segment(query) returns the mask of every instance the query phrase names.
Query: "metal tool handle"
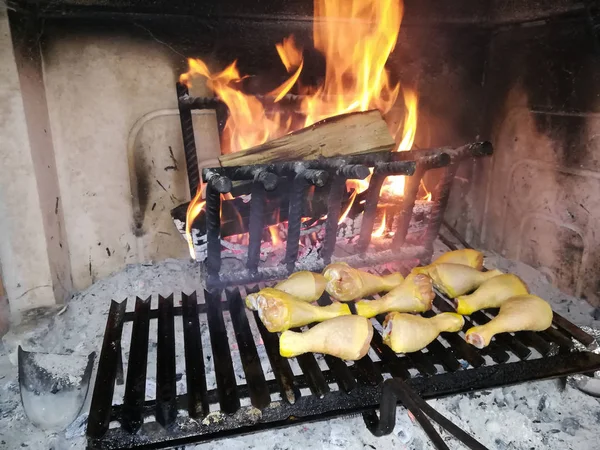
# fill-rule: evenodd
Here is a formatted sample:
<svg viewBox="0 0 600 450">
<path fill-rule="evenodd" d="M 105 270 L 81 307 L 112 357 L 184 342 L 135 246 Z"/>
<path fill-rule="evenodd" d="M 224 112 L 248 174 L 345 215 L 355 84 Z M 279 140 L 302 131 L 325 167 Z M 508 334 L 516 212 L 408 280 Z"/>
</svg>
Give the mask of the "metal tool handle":
<svg viewBox="0 0 600 450">
<path fill-rule="evenodd" d="M 439 450 L 445 450 L 449 448 L 433 426 L 427 416 L 435 421 L 458 439 L 466 447 L 472 450 L 488 450 L 488 449 L 433 408 L 417 395 L 407 383 L 398 378 L 387 379 L 383 384 L 379 418 L 374 410 L 363 414 L 363 418 L 367 427 L 372 434 L 379 437 L 391 433 L 394 429 L 396 413 L 396 405 L 399 400 L 415 417 L 428 436 Z"/>
</svg>

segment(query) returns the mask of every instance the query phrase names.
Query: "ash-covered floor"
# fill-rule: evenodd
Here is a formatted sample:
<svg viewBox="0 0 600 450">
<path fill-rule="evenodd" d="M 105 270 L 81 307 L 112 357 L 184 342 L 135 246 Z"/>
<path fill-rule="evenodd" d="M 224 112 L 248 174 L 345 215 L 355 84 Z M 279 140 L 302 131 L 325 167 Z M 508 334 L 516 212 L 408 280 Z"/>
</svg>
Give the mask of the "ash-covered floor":
<svg viewBox="0 0 600 450">
<path fill-rule="evenodd" d="M 132 310 L 135 296 L 145 297 L 158 294 L 167 295 L 173 292 L 188 292 L 201 289 L 200 274 L 196 265 L 186 261 L 170 260 L 153 265 L 133 265 L 74 296 L 61 313 L 38 314 L 14 328 L 3 338 L 0 347 L 0 449 L 85 449 L 85 412 L 65 432 L 57 435 L 39 430 L 30 423 L 21 405 L 17 375 L 17 348 L 20 343 L 25 350 L 83 355 L 100 351 L 110 299 L 129 298 L 128 310 Z M 451 397 L 429 402 L 440 412 L 473 435 L 490 449 L 506 450 L 553 449 L 596 449 L 600 435 L 600 401 L 568 385 L 564 387 L 559 380 L 527 384 Z M 227 449 L 296 449 L 301 448 L 334 449 L 392 448 L 401 449 L 433 449 L 418 425 L 414 425 L 404 410 L 399 407 L 396 427 L 392 435 L 376 438 L 369 433 L 360 417 L 347 417 L 228 439 Z M 517 274 L 527 283 L 531 291 L 551 302 L 554 309 L 576 324 L 600 329 L 600 321 L 594 320 L 594 309 L 583 301 L 568 296 L 558 291 L 549 284 L 543 274 L 523 264 L 506 260 L 496 255 L 486 254 L 486 265 Z M 223 441 L 185 447 L 202 450 L 223 448 Z M 183 342 L 177 341 L 178 372 L 183 364 Z M 152 351 L 149 356 L 148 378 L 152 377 Z M 178 382 L 178 392 L 185 387 L 184 373 Z M 451 448 L 460 448 L 452 438 L 445 435 Z M 153 387 L 150 381 L 147 387 L 148 399 L 153 393 Z M 123 386 L 117 386 L 115 398 L 122 394 Z M 128 345 L 123 344 L 124 358 L 128 355 Z M 214 381 L 209 374 L 207 380 L 210 386 Z M 210 366 L 207 353 L 204 361 Z M 89 407 L 90 395 L 84 409 Z"/>
</svg>

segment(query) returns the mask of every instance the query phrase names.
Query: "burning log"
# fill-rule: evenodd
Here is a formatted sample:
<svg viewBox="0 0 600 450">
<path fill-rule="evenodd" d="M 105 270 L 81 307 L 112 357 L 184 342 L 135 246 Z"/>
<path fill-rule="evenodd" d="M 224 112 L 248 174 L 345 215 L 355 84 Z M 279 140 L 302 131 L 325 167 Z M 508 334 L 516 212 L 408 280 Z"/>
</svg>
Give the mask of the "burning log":
<svg viewBox="0 0 600 450">
<path fill-rule="evenodd" d="M 392 150 L 395 144 L 387 126 L 379 111 L 374 110 L 365 112 L 359 112 L 335 116 L 316 123 L 310 126 L 255 147 L 242 151 L 223 155 L 218 158 L 221 166 L 226 167 L 303 160 L 312 160 L 324 157 L 330 157 L 386 150 Z"/>
</svg>

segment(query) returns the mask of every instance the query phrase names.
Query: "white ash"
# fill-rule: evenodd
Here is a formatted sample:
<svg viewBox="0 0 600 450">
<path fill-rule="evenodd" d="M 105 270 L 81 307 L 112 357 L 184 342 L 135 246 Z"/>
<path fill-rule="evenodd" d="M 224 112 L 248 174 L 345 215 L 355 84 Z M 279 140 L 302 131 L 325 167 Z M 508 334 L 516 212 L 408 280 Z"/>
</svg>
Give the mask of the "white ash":
<svg viewBox="0 0 600 450">
<path fill-rule="evenodd" d="M 202 288 L 199 266 L 188 261 L 168 260 L 155 265 L 133 265 L 74 296 L 63 315 L 38 318 L 35 327 L 25 324 L 13 328 L 3 339 L 0 353 L 0 448 L 48 449 L 50 434 L 34 427 L 25 416 L 19 397 L 16 362 L 16 348 L 19 343 L 27 350 L 87 356 L 91 351 L 100 352 L 110 300 L 129 298 L 127 311 L 133 310 L 135 295 L 144 298 L 153 294 L 167 295 L 174 292 L 191 292 Z M 545 381 L 434 400 L 430 403 L 447 417 L 472 434 L 491 450 L 543 448 L 582 449 L 595 448 L 600 414 L 599 401 L 569 386 L 563 387 L 556 381 Z M 376 438 L 369 433 L 360 417 L 341 418 L 228 439 L 226 448 L 296 449 L 309 445 L 325 449 L 401 448 L 420 449 L 433 449 L 418 425 L 414 425 L 402 408 L 398 408 L 397 427 L 392 435 Z M 491 254 L 486 256 L 486 264 L 505 269 L 510 268 L 528 283 L 533 292 L 550 301 L 555 309 L 577 324 L 600 328 L 600 323 L 592 319 L 593 308 L 583 301 L 562 294 L 546 282 L 543 275 L 526 266 L 514 265 Z M 60 448 L 80 449 L 85 447 L 85 412 L 89 405 L 89 396 L 84 412 L 68 429 Z M 200 315 L 208 388 L 215 388 L 215 383 L 206 318 Z M 147 399 L 152 398 L 155 387 L 153 383 L 156 361 L 156 324 L 152 321 L 149 349 Z M 183 368 L 183 346 L 180 320 L 176 320 L 178 393 L 185 391 L 185 374 Z M 248 315 L 267 379 L 273 377 L 252 315 Z M 221 440 L 188 447 L 200 450 L 216 449 L 225 445 Z M 234 349 L 232 356 L 239 380 L 243 380 L 243 372 L 240 366 L 239 352 Z M 230 324 L 226 319 L 229 342 L 234 346 L 236 342 Z M 130 350 L 126 338 L 122 345 L 125 361 Z M 116 386 L 115 399 L 122 395 L 123 386 Z M 451 448 L 460 448 L 452 438 L 447 441 Z M 131 332 L 131 323 L 124 330 L 124 337 Z M 151 300 L 155 308 L 157 301 L 156 296 Z M 181 297 L 175 297 L 176 305 Z"/>
</svg>

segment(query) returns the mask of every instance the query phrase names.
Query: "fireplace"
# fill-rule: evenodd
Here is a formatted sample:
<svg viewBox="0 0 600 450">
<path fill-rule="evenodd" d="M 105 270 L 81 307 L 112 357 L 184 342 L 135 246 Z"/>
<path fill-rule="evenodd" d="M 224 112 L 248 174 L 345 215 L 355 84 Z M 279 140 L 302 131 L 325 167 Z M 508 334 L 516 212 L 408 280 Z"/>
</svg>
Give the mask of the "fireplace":
<svg viewBox="0 0 600 450">
<path fill-rule="evenodd" d="M 146 300 L 111 305 L 98 376 L 108 384 L 95 392 L 87 434 L 91 447 L 110 448 L 122 445 L 174 445 L 364 411 L 366 423 L 377 429 L 371 410 L 378 405 L 383 380 L 400 376 L 426 399 L 464 392 L 469 381 L 484 389 L 592 369 L 597 361 L 590 355 L 572 357 L 572 338 L 590 344 L 591 338 L 559 315 L 545 335 L 526 333 L 498 339 L 486 352 L 475 352 L 461 339 L 450 338 L 451 356 L 442 344 L 402 359 L 375 340 L 369 356 L 350 366 L 334 358 L 298 358 L 299 369 L 277 355 L 276 340 L 241 303 L 243 296 L 300 270 L 320 271 L 331 261 L 345 261 L 379 274 L 429 263 L 441 228 L 456 237 L 445 243 L 492 251 L 541 271 L 549 284 L 579 299 L 582 309 L 600 306 L 600 291 L 595 274 L 600 263 L 595 227 L 599 210 L 597 190 L 599 10 L 592 2 L 480 2 L 465 0 L 441 6 L 434 2 L 404 1 L 397 39 L 376 41 L 375 49 L 390 48 L 377 75 L 387 74 L 364 104 L 326 87 L 332 58 L 314 42 L 313 2 L 216 2 L 193 6 L 183 1 L 151 4 L 14 0 L 0 14 L 0 52 L 8 65 L 0 71 L 0 91 L 10 109 L 0 122 L 0 133 L 9 145 L 0 169 L 0 273 L 9 309 L 0 304 L 0 324 L 38 308 L 61 309 L 69 297 L 135 264 L 145 265 L 192 258 L 204 285 L 194 292 L 161 291 L 156 308 Z M 332 144 L 331 153 L 298 157 L 309 145 L 299 133 L 340 133 L 344 147 L 366 139 L 349 139 L 352 128 L 332 128 L 332 121 L 361 120 L 371 113 L 389 139 L 346 154 Z M 149 352 L 148 324 L 158 323 L 157 397 L 149 401 L 138 388 L 148 375 L 131 367 L 148 365 L 133 355 Z M 285 157 L 231 164 L 245 150 L 274 146 L 281 139 L 300 139 Z M 207 339 L 214 358 L 215 386 L 206 388 L 205 369 L 189 352 L 206 350 Z M 182 338 L 186 390 L 175 390 L 175 342 Z M 130 352 L 122 374 L 121 334 L 130 324 Z M 231 119 L 256 101 L 262 110 L 244 123 Z M 438 294 L 434 303 L 436 312 L 453 310 L 449 300 Z M 115 381 L 123 386 L 125 398 L 110 404 Z M 275 399 L 283 403 L 255 418 L 253 409 L 264 410 Z M 272 378 L 262 377 L 261 363 L 272 368 Z M 492 317 L 482 313 L 471 321 L 482 324 Z M 211 424 L 215 410 L 226 416 Z M 382 17 L 393 22 L 393 14 L 383 10 Z M 230 357 L 239 350 L 240 366 Z M 169 434 L 174 424 L 186 430 Z M 341 85 L 355 80 L 339 76 Z"/>
</svg>

